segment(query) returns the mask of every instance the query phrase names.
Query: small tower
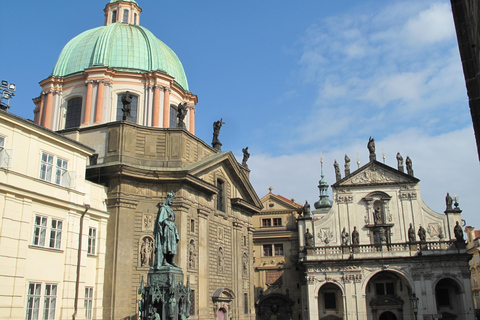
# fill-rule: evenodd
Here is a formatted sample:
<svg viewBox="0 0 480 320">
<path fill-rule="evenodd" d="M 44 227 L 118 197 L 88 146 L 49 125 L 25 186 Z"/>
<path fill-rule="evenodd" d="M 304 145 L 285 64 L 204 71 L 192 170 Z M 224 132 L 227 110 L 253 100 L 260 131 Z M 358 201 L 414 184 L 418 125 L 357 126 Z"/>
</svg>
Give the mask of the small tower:
<svg viewBox="0 0 480 320">
<path fill-rule="evenodd" d="M 323 164 L 323 158 L 321 158 L 321 179 L 318 186 L 320 193 L 320 197 L 319 201 L 315 202 L 314 205 L 315 209 L 328 209 L 332 207 L 332 203 L 329 199 L 328 192 L 328 184 L 325 178 L 324 179 Z"/>
<path fill-rule="evenodd" d="M 122 23 L 126 24 L 139 25 L 140 19 L 140 14 L 142 10 L 138 5 L 135 0 L 112 0 L 106 6 L 104 10 L 105 14 L 105 19 L 104 26 L 114 23 Z"/>
</svg>

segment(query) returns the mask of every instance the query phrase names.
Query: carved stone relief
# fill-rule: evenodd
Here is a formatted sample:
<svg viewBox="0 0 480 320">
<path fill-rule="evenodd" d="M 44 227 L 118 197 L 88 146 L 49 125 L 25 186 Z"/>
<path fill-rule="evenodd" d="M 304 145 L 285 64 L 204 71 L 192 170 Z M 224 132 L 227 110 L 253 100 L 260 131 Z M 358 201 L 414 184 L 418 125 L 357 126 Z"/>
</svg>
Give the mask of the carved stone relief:
<svg viewBox="0 0 480 320">
<path fill-rule="evenodd" d="M 142 231 L 153 231 L 153 229 L 154 219 L 153 214 L 143 214 L 142 225 Z"/>
<path fill-rule="evenodd" d="M 153 266 L 154 243 L 153 237 L 149 236 L 145 236 L 140 240 L 139 255 L 140 259 L 139 263 L 140 267 L 148 267 Z"/>
<path fill-rule="evenodd" d="M 397 183 L 408 182 L 408 180 L 402 177 L 391 172 L 385 171 L 381 169 L 376 165 L 372 165 L 371 167 L 356 175 L 350 179 L 344 182 L 343 185 L 369 184 L 376 183 Z"/>
<path fill-rule="evenodd" d="M 318 233 L 317 235 L 320 240 L 321 241 L 326 244 L 330 243 L 333 238 L 333 232 L 329 229 L 331 228 L 321 228 Z"/>
</svg>

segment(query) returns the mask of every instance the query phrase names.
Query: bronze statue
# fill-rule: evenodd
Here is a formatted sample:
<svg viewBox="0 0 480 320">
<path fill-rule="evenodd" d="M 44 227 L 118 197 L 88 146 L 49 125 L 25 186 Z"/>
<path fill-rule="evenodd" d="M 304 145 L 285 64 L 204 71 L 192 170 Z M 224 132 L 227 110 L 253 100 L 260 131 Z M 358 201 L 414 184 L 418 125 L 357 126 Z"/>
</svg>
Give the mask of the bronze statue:
<svg viewBox="0 0 480 320">
<path fill-rule="evenodd" d="M 180 103 L 177 108 L 177 117 L 178 121 L 177 126 L 179 128 L 184 128 L 186 127 L 184 121 L 184 119 L 188 111 L 187 107 L 187 103 L 185 102 L 184 104 Z"/>
<path fill-rule="evenodd" d="M 454 228 L 454 234 L 456 238 L 457 241 L 464 241 L 463 235 L 463 231 L 461 225 L 460 227 L 458 220 Z"/>
<path fill-rule="evenodd" d="M 248 168 L 247 162 L 250 156 L 250 153 L 248 151 L 248 147 L 242 149 L 243 154 L 242 165 L 243 166 L 246 168 Z"/>
<path fill-rule="evenodd" d="M 123 114 L 123 118 L 122 119 L 123 121 L 127 120 L 127 117 L 131 117 L 131 113 L 130 115 L 131 109 L 131 105 L 133 98 L 133 96 L 128 92 L 130 91 L 126 91 L 125 95 L 123 95 L 121 99 L 123 106 L 122 110 Z"/>
<path fill-rule="evenodd" d="M 213 133 L 212 145 L 216 151 L 221 151 L 221 147 L 222 145 L 218 138 L 222 125 L 226 123 L 224 122 L 223 121 L 223 117 L 222 119 L 217 121 L 213 123 L 213 128 L 214 132 Z"/>
<path fill-rule="evenodd" d="M 177 252 L 177 244 L 179 240 L 179 235 L 175 223 L 175 215 L 171 207 L 173 203 L 174 194 L 173 192 L 169 192 L 166 199 L 162 205 L 157 204 L 158 209 L 157 217 L 154 228 L 155 248 L 155 253 L 154 268 L 157 269 L 161 266 L 169 265 L 176 266 L 174 262 L 174 257 Z"/>
</svg>

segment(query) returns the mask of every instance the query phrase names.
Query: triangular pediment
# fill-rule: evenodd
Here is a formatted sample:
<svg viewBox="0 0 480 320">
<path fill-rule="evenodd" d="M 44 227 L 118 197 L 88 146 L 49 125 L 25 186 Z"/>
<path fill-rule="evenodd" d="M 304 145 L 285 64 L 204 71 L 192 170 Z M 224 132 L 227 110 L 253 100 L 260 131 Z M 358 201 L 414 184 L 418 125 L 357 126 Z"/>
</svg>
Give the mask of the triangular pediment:
<svg viewBox="0 0 480 320">
<path fill-rule="evenodd" d="M 261 201 L 263 205 L 264 209 L 264 211 L 289 211 L 296 210 L 300 207 L 302 207 L 301 205 L 297 203 L 282 196 L 274 194 L 271 192 L 261 198 Z"/>
<path fill-rule="evenodd" d="M 251 184 L 247 174 L 241 166 L 236 160 L 233 154 L 229 151 L 217 153 L 185 168 L 187 171 L 187 175 L 201 183 L 204 183 L 209 191 L 214 195 L 217 191 L 214 181 L 209 181 L 202 178 L 215 171 L 220 171 L 225 174 L 228 178 L 235 186 L 240 196 L 231 200 L 236 204 L 257 212 L 261 210 L 262 206 L 261 202 L 252 185 Z"/>
<path fill-rule="evenodd" d="M 418 179 L 386 165 L 377 161 L 372 161 L 337 182 L 332 186 L 336 188 L 341 187 L 368 186 L 373 185 L 387 185 L 410 184 L 415 184 L 419 182 Z"/>
</svg>

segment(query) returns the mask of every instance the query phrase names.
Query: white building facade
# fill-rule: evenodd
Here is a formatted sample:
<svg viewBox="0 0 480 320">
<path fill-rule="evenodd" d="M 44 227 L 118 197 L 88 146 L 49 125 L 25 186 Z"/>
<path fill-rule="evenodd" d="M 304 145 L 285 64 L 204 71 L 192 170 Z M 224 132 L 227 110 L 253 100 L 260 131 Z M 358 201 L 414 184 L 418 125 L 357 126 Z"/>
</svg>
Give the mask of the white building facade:
<svg viewBox="0 0 480 320">
<path fill-rule="evenodd" d="M 0 319 L 101 319 L 104 277 L 106 229 L 108 218 L 105 202 L 106 192 L 104 187 L 85 180 L 85 169 L 93 150 L 85 146 L 9 113 L 0 111 Z"/>
<path fill-rule="evenodd" d="M 337 171 L 337 181 L 333 186 L 333 206 L 328 210 L 318 210 L 302 215 L 298 220 L 300 253 L 300 262 L 305 268 L 306 281 L 303 287 L 303 301 L 304 319 L 347 320 L 437 319 L 474 319 L 474 308 L 472 296 L 468 261 L 470 257 L 467 253 L 462 232 L 458 233 L 458 227 L 462 225 L 461 210 L 448 199 L 445 214 L 436 213 L 426 206 L 420 195 L 419 180 L 413 176 L 412 167 L 404 174 L 403 161 L 399 161 L 397 170 L 376 161 L 374 153 L 371 161 L 357 170 L 341 178 Z"/>
</svg>

